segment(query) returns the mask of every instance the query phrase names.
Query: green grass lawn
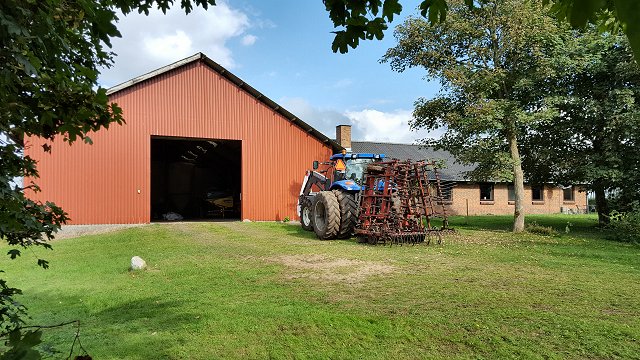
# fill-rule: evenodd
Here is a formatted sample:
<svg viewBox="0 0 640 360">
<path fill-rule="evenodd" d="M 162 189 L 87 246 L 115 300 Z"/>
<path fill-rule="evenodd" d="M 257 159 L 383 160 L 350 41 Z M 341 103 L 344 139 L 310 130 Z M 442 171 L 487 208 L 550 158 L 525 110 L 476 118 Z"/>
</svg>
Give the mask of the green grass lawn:
<svg viewBox="0 0 640 360">
<path fill-rule="evenodd" d="M 320 241 L 297 226 L 274 223 L 247 223 L 235 222 L 150 225 L 109 234 L 55 241 L 53 251 L 37 253 L 51 262 L 50 270 L 39 269 L 27 251 L 20 260 L 1 260 L 9 283 L 24 290 L 20 300 L 29 307 L 33 324 L 54 324 L 79 318 L 82 344 L 95 359 L 333 358 L 390 359 L 441 358 L 473 358 L 640 359 L 640 246 L 603 240 L 603 233 L 595 228 L 594 216 L 551 216 L 531 216 L 527 220 L 558 229 L 559 236 L 515 235 L 508 232 L 511 217 L 488 217 L 454 218 L 451 222 L 459 234 L 446 237 L 444 245 L 370 246 L 352 241 Z M 72 326 L 45 331 L 45 342 L 63 352 L 56 357 L 66 358 L 76 331 Z M 141 255 L 151 267 L 147 271 L 134 273 L 127 271 L 131 256 Z M 573 223 L 568 234 L 564 232 L 567 222 Z"/>
</svg>

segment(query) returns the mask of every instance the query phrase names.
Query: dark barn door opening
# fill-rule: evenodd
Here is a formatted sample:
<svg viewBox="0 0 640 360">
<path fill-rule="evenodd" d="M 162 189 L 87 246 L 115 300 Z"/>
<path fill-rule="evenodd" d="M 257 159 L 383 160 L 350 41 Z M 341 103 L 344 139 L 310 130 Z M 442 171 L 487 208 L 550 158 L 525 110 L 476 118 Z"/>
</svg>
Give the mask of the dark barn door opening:
<svg viewBox="0 0 640 360">
<path fill-rule="evenodd" d="M 159 221 L 216 219 L 239 219 L 241 215 L 241 141 L 235 140 L 180 138 L 169 137 L 151 137 L 151 221 Z"/>
</svg>

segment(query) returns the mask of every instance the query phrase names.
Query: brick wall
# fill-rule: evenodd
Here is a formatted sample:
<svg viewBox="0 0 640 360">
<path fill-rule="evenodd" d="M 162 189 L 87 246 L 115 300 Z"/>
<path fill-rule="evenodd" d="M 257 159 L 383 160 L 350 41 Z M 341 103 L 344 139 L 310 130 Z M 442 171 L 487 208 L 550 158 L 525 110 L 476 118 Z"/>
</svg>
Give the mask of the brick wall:
<svg viewBox="0 0 640 360">
<path fill-rule="evenodd" d="M 351 141 L 351 125 L 339 125 L 337 126 L 336 127 L 336 140 L 340 145 L 346 149 L 351 149 L 352 146 Z"/>
<path fill-rule="evenodd" d="M 453 215 L 466 215 L 468 206 L 468 215 L 485 215 L 489 214 L 502 215 L 513 214 L 514 210 L 513 202 L 508 201 L 508 184 L 494 184 L 494 201 L 480 201 L 480 184 L 472 183 L 458 183 L 453 190 L 453 200 L 447 207 L 447 211 Z M 561 213 L 561 207 L 570 208 L 575 211 L 578 209 L 583 210 L 587 204 L 587 200 L 586 193 L 581 189 L 574 187 L 574 201 L 567 202 L 563 200 L 563 189 L 559 187 L 547 186 L 544 187 L 544 196 L 543 201 L 532 201 L 532 190 L 530 186 L 525 185 L 525 214 Z"/>
</svg>

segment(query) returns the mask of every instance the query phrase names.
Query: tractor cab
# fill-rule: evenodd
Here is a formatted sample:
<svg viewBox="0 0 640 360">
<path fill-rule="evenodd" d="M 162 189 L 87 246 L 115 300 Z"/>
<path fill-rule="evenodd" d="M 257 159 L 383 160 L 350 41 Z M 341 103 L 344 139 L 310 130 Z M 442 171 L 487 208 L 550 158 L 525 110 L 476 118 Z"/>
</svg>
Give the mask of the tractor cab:
<svg viewBox="0 0 640 360">
<path fill-rule="evenodd" d="M 368 164 L 380 161 L 384 158 L 384 154 L 369 154 L 348 153 L 344 154 L 333 154 L 330 159 L 335 162 L 334 173 L 334 181 L 347 180 L 352 180 L 359 184 L 362 184 L 365 170 Z"/>
<path fill-rule="evenodd" d="M 359 191 L 364 179 L 364 174 L 368 164 L 381 161 L 386 156 L 383 154 L 356 153 L 347 153 L 343 151 L 343 153 L 335 154 L 330 157 L 331 162 L 322 163 L 330 166 L 327 172 L 330 179 L 330 184 L 329 189 L 342 189 L 348 191 Z M 314 162 L 314 169 L 318 168 L 319 163 Z"/>
</svg>

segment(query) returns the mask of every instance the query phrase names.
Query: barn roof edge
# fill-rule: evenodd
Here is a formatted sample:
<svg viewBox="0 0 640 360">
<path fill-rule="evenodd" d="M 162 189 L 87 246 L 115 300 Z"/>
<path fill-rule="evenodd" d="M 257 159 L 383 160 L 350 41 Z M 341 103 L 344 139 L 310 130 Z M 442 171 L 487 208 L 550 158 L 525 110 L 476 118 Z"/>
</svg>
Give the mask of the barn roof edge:
<svg viewBox="0 0 640 360">
<path fill-rule="evenodd" d="M 235 85 L 287 119 L 290 122 L 299 127 L 316 138 L 322 143 L 330 145 L 334 152 L 339 152 L 343 147 L 338 144 L 335 140 L 330 138 L 278 104 L 254 88 L 225 68 L 202 53 L 203 52 L 199 52 L 193 55 L 124 82 L 107 89 L 107 95 L 111 95 L 148 80 L 168 72 L 182 67 L 195 62 L 200 61 L 212 69 Z"/>
</svg>

